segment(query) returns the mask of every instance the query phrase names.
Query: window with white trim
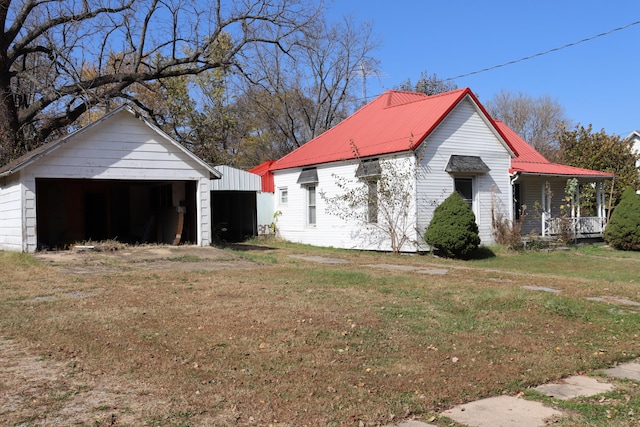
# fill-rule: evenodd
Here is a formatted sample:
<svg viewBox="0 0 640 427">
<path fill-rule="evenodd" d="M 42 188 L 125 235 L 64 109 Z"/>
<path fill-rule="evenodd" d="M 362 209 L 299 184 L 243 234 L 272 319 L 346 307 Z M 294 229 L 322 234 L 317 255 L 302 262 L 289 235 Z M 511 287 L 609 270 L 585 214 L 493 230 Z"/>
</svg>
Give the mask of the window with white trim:
<svg viewBox="0 0 640 427">
<path fill-rule="evenodd" d="M 287 187 L 283 187 L 279 189 L 279 204 L 282 205 L 287 205 L 288 203 L 288 189 Z"/>
<path fill-rule="evenodd" d="M 368 193 L 367 196 L 367 221 L 370 223 L 378 223 L 378 178 L 370 178 L 365 181 Z"/>
<path fill-rule="evenodd" d="M 306 186 L 307 198 L 307 225 L 312 226 L 316 225 L 316 185 L 310 185 Z"/>
<path fill-rule="evenodd" d="M 454 177 L 454 183 L 455 189 L 469 206 L 473 210 L 473 177 Z"/>
</svg>

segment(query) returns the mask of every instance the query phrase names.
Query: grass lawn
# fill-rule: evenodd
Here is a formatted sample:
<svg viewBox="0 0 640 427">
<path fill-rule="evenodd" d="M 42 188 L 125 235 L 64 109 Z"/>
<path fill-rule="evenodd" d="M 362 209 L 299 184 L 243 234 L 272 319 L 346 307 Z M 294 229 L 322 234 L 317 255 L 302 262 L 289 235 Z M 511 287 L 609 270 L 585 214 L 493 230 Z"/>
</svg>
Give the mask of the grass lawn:
<svg viewBox="0 0 640 427">
<path fill-rule="evenodd" d="M 273 241 L 257 241 L 232 249 L 200 248 L 165 248 L 161 251 L 129 248 L 51 259 L 24 254 L 0 253 L 0 392 L 7 403 L 0 408 L 0 425 L 54 425 L 56 419 L 65 424 L 95 425 L 242 426 L 374 426 L 414 418 L 442 426 L 454 425 L 443 411 L 454 405 L 484 397 L 520 393 L 541 400 L 526 388 L 578 373 L 598 374 L 596 370 L 640 357 L 640 308 L 587 300 L 591 297 L 615 297 L 640 302 L 640 254 L 616 252 L 601 246 L 586 246 L 568 251 L 514 253 L 492 248 L 495 256 L 464 262 L 414 255 L 398 255 L 316 248 Z M 636 382 L 616 381 L 617 392 L 567 403 L 549 401 L 571 414 L 555 425 L 616 426 L 640 425 L 640 390 Z M 313 255 L 347 260 L 340 264 L 317 263 L 289 255 Z M 529 290 L 522 286 L 549 287 L 560 293 Z M 406 270 L 382 268 L 389 264 L 416 267 Z M 428 274 L 446 268 L 447 274 Z"/>
</svg>

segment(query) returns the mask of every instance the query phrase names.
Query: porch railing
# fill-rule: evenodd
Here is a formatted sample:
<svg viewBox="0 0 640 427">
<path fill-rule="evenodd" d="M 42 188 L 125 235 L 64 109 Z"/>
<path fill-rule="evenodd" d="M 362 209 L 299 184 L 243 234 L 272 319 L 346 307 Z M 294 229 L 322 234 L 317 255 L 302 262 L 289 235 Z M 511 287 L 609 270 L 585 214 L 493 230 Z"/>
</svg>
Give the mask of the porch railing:
<svg viewBox="0 0 640 427">
<path fill-rule="evenodd" d="M 606 223 L 605 218 L 599 217 L 587 217 L 565 218 L 549 218 L 544 220 L 545 231 L 544 235 L 553 236 L 568 232 L 575 236 L 576 238 L 595 237 L 600 237 L 604 230 Z"/>
</svg>

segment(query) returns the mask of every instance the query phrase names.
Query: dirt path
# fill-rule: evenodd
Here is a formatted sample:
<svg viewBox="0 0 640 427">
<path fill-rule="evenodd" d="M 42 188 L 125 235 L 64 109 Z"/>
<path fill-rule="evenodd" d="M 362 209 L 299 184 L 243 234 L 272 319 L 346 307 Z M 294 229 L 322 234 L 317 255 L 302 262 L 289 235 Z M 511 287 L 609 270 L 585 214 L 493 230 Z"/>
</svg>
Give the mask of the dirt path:
<svg viewBox="0 0 640 427">
<path fill-rule="evenodd" d="M 0 338 L 0 417 L 0 425 L 43 426 L 80 425 L 102 426 L 117 425 L 133 425 L 140 413 L 153 413 L 155 409 L 163 405 L 144 384 L 127 383 L 120 378 L 116 380 L 101 372 L 88 373 L 81 370 L 71 354 L 67 363 L 60 362 L 36 355 L 37 349 L 29 348 L 16 341 Z"/>
</svg>

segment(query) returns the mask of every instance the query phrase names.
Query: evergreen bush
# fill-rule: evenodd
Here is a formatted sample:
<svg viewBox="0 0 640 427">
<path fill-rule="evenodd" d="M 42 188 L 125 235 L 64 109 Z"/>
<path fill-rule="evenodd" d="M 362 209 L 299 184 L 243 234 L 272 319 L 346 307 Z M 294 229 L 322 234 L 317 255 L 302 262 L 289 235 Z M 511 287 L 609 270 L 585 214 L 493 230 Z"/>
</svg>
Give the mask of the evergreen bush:
<svg viewBox="0 0 640 427">
<path fill-rule="evenodd" d="M 480 238 L 478 234 L 478 228 L 473 211 L 457 192 L 454 192 L 437 207 L 434 211 L 433 217 L 425 233 L 424 238 L 425 242 L 430 245 L 436 254 L 450 258 L 460 258 L 465 259 L 470 257 L 473 252 L 477 249 L 480 243 Z"/>
<path fill-rule="evenodd" d="M 622 194 L 620 202 L 614 210 L 607 225 L 603 235 L 605 241 L 611 246 L 617 249 L 624 250 L 632 250 L 636 251 L 640 250 L 640 199 L 633 188 L 627 188 Z"/>
</svg>

